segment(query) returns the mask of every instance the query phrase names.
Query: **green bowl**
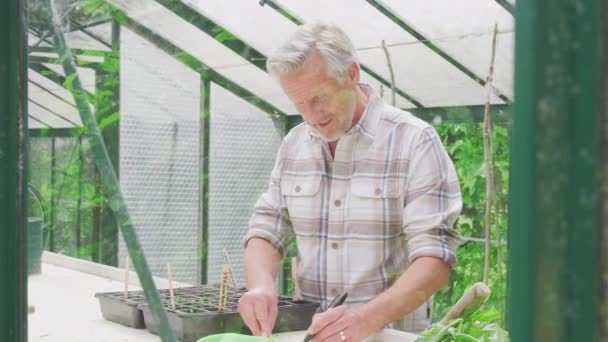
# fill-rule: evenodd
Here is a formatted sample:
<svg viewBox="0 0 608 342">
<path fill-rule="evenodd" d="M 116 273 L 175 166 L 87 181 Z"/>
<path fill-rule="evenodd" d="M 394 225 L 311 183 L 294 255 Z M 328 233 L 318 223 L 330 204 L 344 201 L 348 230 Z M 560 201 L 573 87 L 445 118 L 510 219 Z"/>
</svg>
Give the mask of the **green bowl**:
<svg viewBox="0 0 608 342">
<path fill-rule="evenodd" d="M 272 338 L 262 337 L 247 335 L 232 333 L 226 333 L 220 334 L 210 335 L 200 339 L 196 342 L 279 342 L 279 340 Z"/>
</svg>

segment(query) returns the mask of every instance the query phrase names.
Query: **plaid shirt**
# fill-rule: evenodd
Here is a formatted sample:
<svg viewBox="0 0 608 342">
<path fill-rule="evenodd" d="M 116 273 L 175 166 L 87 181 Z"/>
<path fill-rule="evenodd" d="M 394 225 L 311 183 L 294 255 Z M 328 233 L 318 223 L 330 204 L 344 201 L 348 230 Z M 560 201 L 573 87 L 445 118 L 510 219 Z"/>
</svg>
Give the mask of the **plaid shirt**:
<svg viewBox="0 0 608 342">
<path fill-rule="evenodd" d="M 370 93 L 369 102 L 362 117 L 356 125 L 339 140 L 333 161 L 327 144 L 305 123 L 296 127 L 284 138 L 271 176 L 269 189 L 259 198 L 249 224 L 245 242 L 254 237 L 264 238 L 285 254 L 287 241 L 295 235 L 298 248 L 298 285 L 301 299 L 322 303 L 323 308 L 336 295 L 347 290 L 349 294 L 347 302 L 351 307 L 369 301 L 389 287 L 416 258 L 424 256 L 437 257 L 454 266 L 457 260 L 455 250 L 461 240 L 452 227 L 461 209 L 461 195 L 454 167 L 433 127 L 409 113 L 384 104 L 366 85 L 361 88 Z M 398 329 L 417 332 L 426 329 L 430 322 L 430 301 L 391 326 Z"/>
</svg>

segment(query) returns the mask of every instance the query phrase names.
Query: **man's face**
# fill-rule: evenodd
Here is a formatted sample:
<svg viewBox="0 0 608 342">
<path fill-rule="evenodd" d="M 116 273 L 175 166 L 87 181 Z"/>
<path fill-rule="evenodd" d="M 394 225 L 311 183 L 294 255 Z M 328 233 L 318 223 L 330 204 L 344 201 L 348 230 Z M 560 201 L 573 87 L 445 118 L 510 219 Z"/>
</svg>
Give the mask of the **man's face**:
<svg viewBox="0 0 608 342">
<path fill-rule="evenodd" d="M 356 94 L 357 80 L 352 74 L 346 73 L 344 82 L 339 82 L 326 72 L 324 63 L 321 57 L 317 52 L 313 52 L 309 57 L 304 67 L 300 70 L 286 74 L 280 77 L 280 82 L 284 91 L 296 107 L 306 122 L 326 141 L 336 141 L 354 125 L 353 121 L 356 105 Z"/>
</svg>

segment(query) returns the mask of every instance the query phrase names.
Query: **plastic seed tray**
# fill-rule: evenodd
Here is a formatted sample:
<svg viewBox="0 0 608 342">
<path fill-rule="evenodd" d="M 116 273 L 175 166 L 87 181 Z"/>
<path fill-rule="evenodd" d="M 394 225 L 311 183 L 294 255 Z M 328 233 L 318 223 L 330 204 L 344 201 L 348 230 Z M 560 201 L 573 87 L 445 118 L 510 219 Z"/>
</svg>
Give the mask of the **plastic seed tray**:
<svg viewBox="0 0 608 342">
<path fill-rule="evenodd" d="M 137 306 L 145 301 L 144 295 L 143 291 L 129 291 L 126 300 L 124 296 L 124 292 L 100 293 L 96 293 L 95 296 L 99 300 L 102 316 L 107 320 L 137 329 L 145 328 L 144 318 L 142 312 Z"/>
<path fill-rule="evenodd" d="M 172 309 L 168 296 L 163 297 L 163 302 L 170 325 L 179 339 L 185 342 L 193 342 L 207 335 L 230 332 L 246 334 L 251 334 L 238 313 L 238 300 L 246 290 L 245 288 L 229 288 L 227 292 L 226 309 L 222 312 L 218 311 L 219 295 L 219 287 L 216 285 L 175 289 L 175 310 Z M 318 304 L 300 301 L 294 301 L 286 297 L 279 297 L 278 314 L 277 320 L 273 330 L 274 333 L 308 329 Z M 138 307 L 142 309 L 146 327 L 151 333 L 159 334 L 159 325 L 157 320 L 152 316 L 150 308 L 144 301 Z"/>
</svg>

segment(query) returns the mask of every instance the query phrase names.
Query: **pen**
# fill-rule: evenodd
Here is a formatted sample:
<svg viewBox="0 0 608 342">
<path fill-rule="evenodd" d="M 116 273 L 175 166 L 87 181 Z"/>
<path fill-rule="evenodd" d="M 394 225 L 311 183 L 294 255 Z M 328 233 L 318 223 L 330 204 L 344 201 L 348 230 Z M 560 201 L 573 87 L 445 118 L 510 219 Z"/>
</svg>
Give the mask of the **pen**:
<svg viewBox="0 0 608 342">
<path fill-rule="evenodd" d="M 329 309 L 334 308 L 343 304 L 347 298 L 348 294 L 349 293 L 345 292 L 341 295 L 337 296 L 329 303 L 328 308 Z M 313 335 L 309 334 L 307 334 L 304 339 L 304 342 L 308 342 L 312 339 Z M 317 308 L 316 313 L 318 313 L 322 312 L 321 307 Z"/>
</svg>

